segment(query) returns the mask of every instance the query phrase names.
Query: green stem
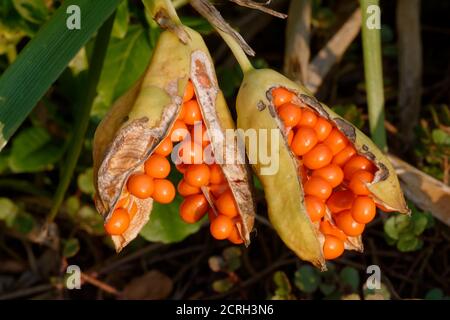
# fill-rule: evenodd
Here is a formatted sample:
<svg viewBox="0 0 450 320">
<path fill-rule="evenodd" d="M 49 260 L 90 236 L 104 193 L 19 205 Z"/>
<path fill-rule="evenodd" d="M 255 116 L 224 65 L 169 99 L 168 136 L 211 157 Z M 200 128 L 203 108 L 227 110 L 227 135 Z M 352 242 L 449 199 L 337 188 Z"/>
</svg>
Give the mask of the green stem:
<svg viewBox="0 0 450 320">
<path fill-rule="evenodd" d="M 53 221 L 56 216 L 63 201 L 73 175 L 83 145 L 84 139 L 88 126 L 90 118 L 90 114 L 93 102 L 97 94 L 97 85 L 99 81 L 113 25 L 115 16 L 114 12 L 99 30 L 98 34 L 95 41 L 94 48 L 89 65 L 90 65 L 88 76 L 86 93 L 80 104 L 80 107 L 77 114 L 78 116 L 72 136 L 72 140 L 70 144 L 65 165 L 62 176 L 55 193 L 51 210 L 48 217 L 49 222 Z"/>
<path fill-rule="evenodd" d="M 189 2 L 189 0 L 173 0 L 172 3 L 174 8 L 177 9 L 182 7 L 188 4 Z"/>
<path fill-rule="evenodd" d="M 387 152 L 387 147 L 386 134 L 384 126 L 384 100 L 383 77 L 382 64 L 381 41 L 380 31 L 377 26 L 373 27 L 372 21 L 377 20 L 376 14 L 380 13 L 380 11 L 373 12 L 366 10 L 371 6 L 379 6 L 379 0 L 360 0 L 360 4 L 363 18 L 362 21 L 362 37 L 365 77 L 367 95 L 369 122 L 372 139 L 379 148 Z"/>
<path fill-rule="evenodd" d="M 178 16 L 175 9 L 174 5 L 171 0 L 142 0 L 142 1 L 144 5 L 149 11 L 150 12 L 152 17 L 156 17 L 155 16 L 161 9 L 165 9 L 166 12 L 174 24 L 178 25 L 182 25 L 181 21 Z"/>
<path fill-rule="evenodd" d="M 244 74 L 254 69 L 254 68 L 243 49 L 241 47 L 232 36 L 231 36 L 225 32 L 217 28 L 215 28 L 217 32 L 218 32 L 230 49 L 235 57 L 242 70 Z"/>
</svg>

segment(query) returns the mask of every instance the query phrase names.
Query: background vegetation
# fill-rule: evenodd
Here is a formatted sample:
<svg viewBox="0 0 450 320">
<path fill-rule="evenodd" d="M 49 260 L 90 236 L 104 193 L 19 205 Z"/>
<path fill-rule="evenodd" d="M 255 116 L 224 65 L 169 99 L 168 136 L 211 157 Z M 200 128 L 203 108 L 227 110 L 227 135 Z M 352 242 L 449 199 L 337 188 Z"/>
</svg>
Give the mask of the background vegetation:
<svg viewBox="0 0 450 320">
<path fill-rule="evenodd" d="M 411 219 L 393 214 L 379 215 L 370 225 L 364 237 L 365 254 L 348 253 L 329 265 L 329 271 L 321 273 L 299 260 L 285 247 L 268 223 L 263 192 L 256 183 L 258 203 L 257 231 L 249 248 L 212 240 L 204 224 L 186 225 L 178 217 L 179 198 L 170 205 L 154 207 L 150 224 L 145 227 L 140 236 L 117 256 L 103 230 L 103 220 L 93 207 L 92 162 L 92 141 L 94 130 L 113 102 L 140 77 L 149 61 L 160 30 L 145 13 L 141 2 L 136 0 L 110 1 L 109 7 L 98 2 L 80 1 L 82 9 L 95 6 L 97 16 L 88 18 L 85 27 L 92 32 L 77 35 L 79 43 L 87 41 L 80 51 L 75 44 L 59 47 L 55 34 L 63 38 L 73 36 L 56 29 L 64 27 L 66 15 L 60 14 L 59 25 L 55 23 L 62 0 L 5 0 L 0 6 L 0 93 L 15 90 L 17 108 L 15 116 L 7 112 L 8 105 L 0 104 L 1 123 L 9 117 L 8 129 L 12 137 L 0 154 L 0 299 L 21 298 L 67 299 L 122 298 L 176 299 L 185 298 L 353 299 L 448 298 L 450 285 L 448 212 L 434 211 L 434 207 L 414 205 L 414 194 L 408 194 L 413 212 Z M 450 147 L 450 30 L 447 25 L 450 3 L 443 1 L 382 1 L 382 23 L 381 36 L 387 141 L 391 152 L 448 187 Z M 287 21 L 222 1 L 214 2 L 230 24 L 237 28 L 258 54 L 253 62 L 257 67 L 268 66 L 290 73 L 286 58 L 292 52 L 287 24 L 307 18 L 310 23 L 309 41 L 305 53 L 312 58 L 331 41 L 359 5 L 358 1 L 327 0 L 298 1 L 310 5 L 311 15 L 299 10 Z M 319 81 L 317 96 L 368 134 L 369 130 L 362 43 L 359 31 L 342 41 L 348 43 Z M 183 22 L 204 35 L 214 59 L 221 87 L 234 114 L 234 100 L 242 75 L 229 51 L 207 22 L 182 1 L 175 1 Z M 25 46 L 33 39 L 43 40 L 45 30 L 48 36 L 50 57 L 40 66 L 38 57 L 21 66 L 29 78 L 23 81 L 7 75 L 22 54 L 34 54 Z M 64 284 L 66 266 L 73 264 L 81 266 L 83 290 L 66 290 Z M 366 267 L 373 264 L 381 266 L 383 287 L 372 292 L 365 287 Z M 277 0 L 270 6 L 281 12 L 288 12 L 290 1 Z M 418 31 L 414 33 L 411 15 L 419 13 Z M 33 83 L 33 76 L 45 75 L 46 82 Z M 117 4 L 115 15 L 106 20 Z M 419 54 L 419 63 L 410 63 Z M 33 98 L 38 102 L 26 107 Z M 409 84 L 411 78 L 420 80 Z M 58 65 L 63 72 L 58 76 Z M 46 92 L 41 99 L 39 91 Z"/>
</svg>

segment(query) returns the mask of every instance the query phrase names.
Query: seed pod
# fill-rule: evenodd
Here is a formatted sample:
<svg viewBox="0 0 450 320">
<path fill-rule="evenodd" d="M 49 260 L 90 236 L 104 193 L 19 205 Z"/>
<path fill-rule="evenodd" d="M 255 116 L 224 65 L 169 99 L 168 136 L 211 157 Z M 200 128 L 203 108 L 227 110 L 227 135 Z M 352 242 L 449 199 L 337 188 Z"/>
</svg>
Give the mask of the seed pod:
<svg viewBox="0 0 450 320">
<path fill-rule="evenodd" d="M 319 102 L 303 87 L 270 69 L 255 70 L 245 54 L 252 54 L 242 37 L 228 25 L 214 6 L 205 0 L 190 0 L 191 5 L 210 22 L 228 45 L 236 58 L 244 74 L 244 78 L 239 91 L 236 104 L 238 129 L 260 131 L 252 134 L 261 137 L 257 143 L 259 151 L 254 153 L 255 141 L 245 140 L 248 156 L 264 188 L 271 222 L 283 241 L 301 258 L 311 262 L 322 270 L 326 269 L 324 259 L 335 259 L 343 253 L 344 249 L 363 250 L 361 236 L 366 224 L 375 216 L 376 206 L 386 211 L 409 212 L 394 170 L 384 154 L 361 132 L 350 123 Z M 267 156 L 261 156 L 261 147 L 272 156 L 270 166 L 266 166 Z M 274 159 L 279 164 L 277 168 L 273 168 Z"/>
<path fill-rule="evenodd" d="M 273 175 L 261 175 L 264 165 L 257 161 L 254 168 L 261 181 L 264 188 L 271 222 L 284 242 L 301 258 L 308 261 L 321 268 L 325 269 L 325 261 L 323 252 L 324 236 L 319 229 L 318 223 L 312 223 L 305 208 L 304 198 L 305 194 L 303 179 L 298 173 L 304 171 L 304 164 L 310 169 L 318 169 L 308 164 L 308 152 L 301 159 L 293 153 L 288 141 L 289 129 L 285 126 L 277 111 L 278 104 L 287 102 L 291 102 L 304 110 L 313 111 L 315 115 L 327 121 L 337 130 L 336 135 L 342 134 L 355 150 L 357 154 L 375 166 L 373 181 L 365 185 L 370 192 L 370 196 L 376 204 L 388 209 L 404 213 L 409 212 L 395 172 L 391 164 L 383 153 L 374 144 L 369 138 L 347 121 L 335 113 L 325 105 L 319 102 L 301 86 L 291 81 L 275 71 L 267 69 L 256 70 L 251 69 L 246 72 L 237 97 L 237 127 L 245 130 L 250 128 L 265 129 L 279 129 L 280 140 L 279 153 L 279 170 Z M 362 251 L 363 247 L 360 236 L 347 236 L 344 248 Z M 345 145 L 340 146 L 341 142 L 338 138 L 330 144 L 330 157 L 336 155 Z M 327 207 L 327 213 L 322 220 L 330 222 L 334 227 L 337 215 L 331 214 Z M 313 125 L 317 123 L 308 117 L 304 120 L 303 126 Z M 350 214 L 341 217 L 341 223 L 349 223 L 352 218 Z M 285 101 L 276 90 L 285 90 L 289 101 Z M 322 142 L 318 142 L 317 147 L 327 148 L 327 139 Z M 319 182 L 312 184 L 314 188 L 312 192 L 319 191 Z M 351 165 L 347 170 L 345 166 L 343 172 L 353 173 Z M 326 181 L 314 174 L 316 181 Z M 265 146 L 270 150 L 270 142 Z M 330 243 L 337 241 L 335 236 Z M 342 179 L 342 172 L 338 176 Z M 325 193 L 325 198 L 330 195 Z M 326 158 L 329 164 L 330 158 Z M 251 146 L 246 145 L 247 149 Z"/>
<path fill-rule="evenodd" d="M 165 142 L 182 110 L 183 98 L 189 79 L 192 83 L 204 123 L 210 135 L 211 148 L 214 155 L 232 153 L 237 154 L 237 143 L 227 144 L 224 148 L 225 130 L 234 128 L 234 124 L 223 96 L 218 86 L 211 58 L 201 36 L 197 32 L 182 26 L 177 28 L 184 36 L 184 44 L 173 32 L 165 31 L 161 34 L 148 67 L 143 77 L 123 96 L 116 102 L 98 127 L 95 134 L 93 155 L 94 161 L 94 182 L 97 193 L 95 204 L 107 225 L 119 203 L 131 212 L 129 225 L 125 232 L 112 236 L 117 252 L 135 238 L 149 218 L 153 202 L 151 197 L 137 197 L 126 186 L 129 177 L 135 174 L 144 174 L 144 164 L 157 148 Z M 255 209 L 251 187 L 251 178 L 244 155 L 233 163 L 219 164 L 222 170 L 237 205 L 239 217 L 233 221 L 243 241 L 248 245 L 250 241 L 249 234 L 253 227 Z M 210 199 L 209 190 L 201 188 L 206 193 Z M 160 192 L 159 198 L 165 194 Z"/>
</svg>

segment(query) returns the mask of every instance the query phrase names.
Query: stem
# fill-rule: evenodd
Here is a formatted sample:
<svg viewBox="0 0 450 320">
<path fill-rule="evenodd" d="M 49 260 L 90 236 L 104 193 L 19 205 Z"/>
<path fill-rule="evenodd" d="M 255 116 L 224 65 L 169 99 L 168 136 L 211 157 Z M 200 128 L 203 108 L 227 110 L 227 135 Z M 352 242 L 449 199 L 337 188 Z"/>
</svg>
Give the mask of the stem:
<svg viewBox="0 0 450 320">
<path fill-rule="evenodd" d="M 243 49 L 242 48 L 236 41 L 234 38 L 225 32 L 221 31 L 219 28 L 215 28 L 216 30 L 220 35 L 231 50 L 244 74 L 254 69 L 254 68 Z"/>
<path fill-rule="evenodd" d="M 99 30 L 98 34 L 95 41 L 94 48 L 91 58 L 86 90 L 86 94 L 81 101 L 77 119 L 73 133 L 66 160 L 66 164 L 63 170 L 63 174 L 56 190 L 51 210 L 48 217 L 49 222 L 54 220 L 64 199 L 65 194 L 68 188 L 76 166 L 83 145 L 84 139 L 88 126 L 90 118 L 90 114 L 93 102 L 97 94 L 97 86 L 101 73 L 115 16 L 114 12 Z"/>
<path fill-rule="evenodd" d="M 162 9 L 164 9 L 174 24 L 179 25 L 177 26 L 182 25 L 181 21 L 176 12 L 174 5 L 171 0 L 142 0 L 142 1 L 144 5 L 149 11 L 150 12 L 152 17 L 155 17 L 158 12 Z M 177 2 L 182 2 L 180 1 L 175 1 Z M 183 3 L 180 4 L 183 5 Z M 177 4 L 180 5 L 179 3 Z"/>
<path fill-rule="evenodd" d="M 369 124 L 372 138 L 376 145 L 384 151 L 387 151 L 386 133 L 384 126 L 384 96 L 383 79 L 382 64 L 381 43 L 380 30 L 376 24 L 377 16 L 381 11 L 368 11 L 369 6 L 377 6 L 379 9 L 379 0 L 360 0 L 360 4 L 363 17 L 362 24 L 362 37 L 365 77 L 368 105 Z"/>
<path fill-rule="evenodd" d="M 180 8 L 188 4 L 189 2 L 189 0 L 172 0 L 173 7 L 176 9 Z"/>
</svg>

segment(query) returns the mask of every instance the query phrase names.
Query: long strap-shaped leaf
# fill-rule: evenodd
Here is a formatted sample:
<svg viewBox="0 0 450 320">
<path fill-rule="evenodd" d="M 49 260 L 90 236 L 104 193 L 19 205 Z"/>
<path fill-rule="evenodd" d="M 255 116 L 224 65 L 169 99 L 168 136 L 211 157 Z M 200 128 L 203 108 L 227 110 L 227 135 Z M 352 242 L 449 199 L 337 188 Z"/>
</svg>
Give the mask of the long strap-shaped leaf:
<svg viewBox="0 0 450 320">
<path fill-rule="evenodd" d="M 15 62 L 8 68 L 0 79 L 0 152 L 8 140 L 26 118 L 38 101 L 62 72 L 70 61 L 80 49 L 113 12 L 121 0 L 66 0 L 50 20 L 43 26 L 34 39 L 30 41 L 17 58 Z M 80 10 L 81 28 L 70 30 L 65 23 L 72 13 L 67 13 L 67 8 L 72 5 L 76 5 Z"/>
</svg>

